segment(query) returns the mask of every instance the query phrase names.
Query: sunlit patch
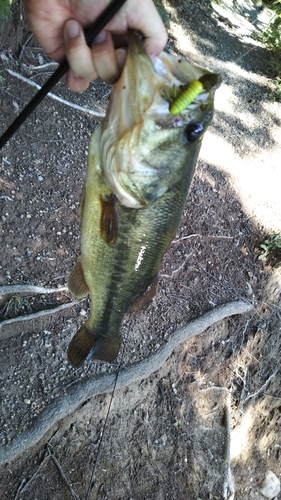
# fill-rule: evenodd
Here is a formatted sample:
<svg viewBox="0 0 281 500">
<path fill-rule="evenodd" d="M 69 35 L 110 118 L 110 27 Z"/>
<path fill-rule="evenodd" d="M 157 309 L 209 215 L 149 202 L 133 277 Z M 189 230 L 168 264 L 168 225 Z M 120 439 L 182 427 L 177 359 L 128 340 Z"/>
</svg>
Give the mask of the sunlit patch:
<svg viewBox="0 0 281 500">
<path fill-rule="evenodd" d="M 253 415 L 249 410 L 243 417 L 240 424 L 236 426 L 234 430 L 231 433 L 231 460 L 244 459 L 242 460 L 246 461 L 248 455 L 249 439 L 250 441 L 249 435 L 251 430 L 253 426 Z"/>
</svg>

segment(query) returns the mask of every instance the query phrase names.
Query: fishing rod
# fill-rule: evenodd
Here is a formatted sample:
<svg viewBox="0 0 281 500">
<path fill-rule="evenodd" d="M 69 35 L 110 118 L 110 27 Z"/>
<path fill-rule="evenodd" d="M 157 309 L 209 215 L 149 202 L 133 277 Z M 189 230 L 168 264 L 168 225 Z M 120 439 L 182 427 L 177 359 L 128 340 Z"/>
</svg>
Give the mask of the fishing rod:
<svg viewBox="0 0 281 500">
<path fill-rule="evenodd" d="M 68 61 L 65 59 L 58 67 L 53 74 L 25 107 L 0 138 L 0 150 L 1 150 L 22 124 L 50 91 L 68 70 L 70 67 Z M 96 37 L 109 22 L 123 5 L 126 0 L 113 0 L 98 17 L 91 26 L 87 27 L 84 31 L 86 42 L 90 46 Z"/>
</svg>

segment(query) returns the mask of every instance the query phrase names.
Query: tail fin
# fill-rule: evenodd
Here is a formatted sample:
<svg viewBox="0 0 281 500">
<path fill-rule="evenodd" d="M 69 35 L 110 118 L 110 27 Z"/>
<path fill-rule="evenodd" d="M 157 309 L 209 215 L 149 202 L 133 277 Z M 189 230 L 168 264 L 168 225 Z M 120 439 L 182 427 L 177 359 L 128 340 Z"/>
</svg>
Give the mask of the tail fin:
<svg viewBox="0 0 281 500">
<path fill-rule="evenodd" d="M 121 336 L 119 335 L 115 337 L 107 338 L 95 335 L 93 331 L 87 327 L 86 323 L 84 323 L 74 336 L 69 345 L 68 350 L 68 358 L 71 364 L 76 368 L 81 367 L 86 360 L 97 359 L 109 362 L 113 362 L 117 356 L 121 345 Z"/>
</svg>

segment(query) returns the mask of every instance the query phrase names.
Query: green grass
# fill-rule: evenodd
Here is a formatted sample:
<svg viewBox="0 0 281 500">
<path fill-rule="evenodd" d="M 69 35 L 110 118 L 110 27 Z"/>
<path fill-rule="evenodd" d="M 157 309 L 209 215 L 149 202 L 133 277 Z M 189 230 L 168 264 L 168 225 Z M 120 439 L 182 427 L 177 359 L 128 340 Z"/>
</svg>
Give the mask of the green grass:
<svg viewBox="0 0 281 500">
<path fill-rule="evenodd" d="M 32 312 L 32 308 L 28 300 L 23 297 L 16 295 L 14 295 L 5 303 L 3 308 L 2 315 L 3 319 L 12 318 L 13 318 L 17 317 L 25 312 L 30 313 Z"/>
</svg>

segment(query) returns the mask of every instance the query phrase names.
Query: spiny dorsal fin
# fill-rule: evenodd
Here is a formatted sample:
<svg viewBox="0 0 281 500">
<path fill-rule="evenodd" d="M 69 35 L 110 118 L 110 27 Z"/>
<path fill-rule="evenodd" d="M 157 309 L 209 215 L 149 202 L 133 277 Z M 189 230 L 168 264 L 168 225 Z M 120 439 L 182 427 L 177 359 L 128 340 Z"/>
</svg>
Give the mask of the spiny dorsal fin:
<svg viewBox="0 0 281 500">
<path fill-rule="evenodd" d="M 90 293 L 88 286 L 85 280 L 83 271 L 81 263 L 81 257 L 78 257 L 78 259 L 72 270 L 69 275 L 68 280 L 68 287 L 71 292 L 78 298 L 82 298 L 86 296 Z"/>
</svg>

